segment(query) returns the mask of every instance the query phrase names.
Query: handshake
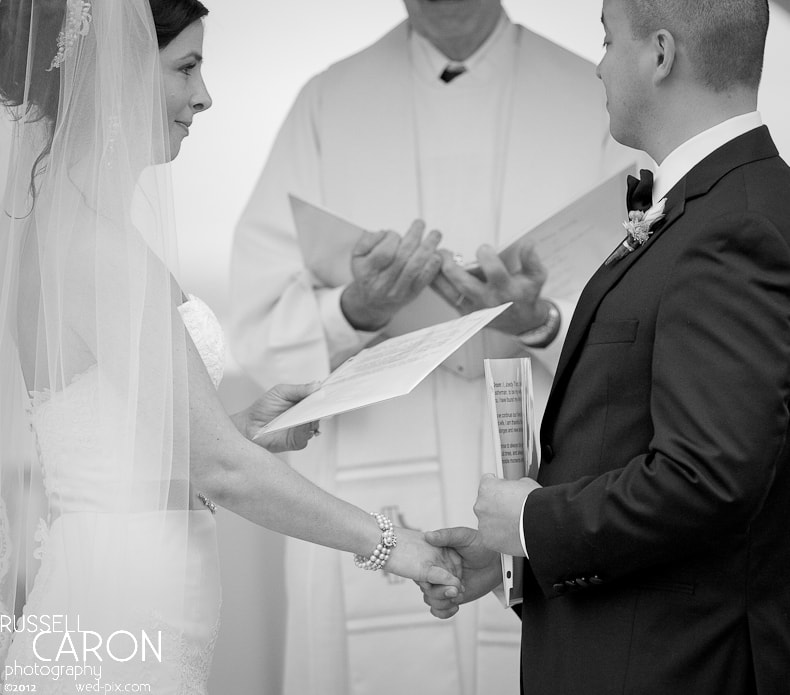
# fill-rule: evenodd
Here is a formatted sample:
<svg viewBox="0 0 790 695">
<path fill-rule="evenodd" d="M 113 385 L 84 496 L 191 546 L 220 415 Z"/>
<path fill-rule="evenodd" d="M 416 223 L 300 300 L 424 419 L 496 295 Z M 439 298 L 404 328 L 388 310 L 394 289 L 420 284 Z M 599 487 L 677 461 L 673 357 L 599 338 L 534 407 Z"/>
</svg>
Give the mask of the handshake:
<svg viewBox="0 0 790 695">
<path fill-rule="evenodd" d="M 524 557 L 520 529 L 522 508 L 527 496 L 541 486 L 529 478 L 513 481 L 501 480 L 487 474 L 481 480 L 474 509 L 478 522 L 478 529 L 463 527 L 448 528 L 421 534 L 415 531 L 406 531 L 401 545 L 403 530 L 399 531 L 398 552 L 393 553 L 387 567 L 389 571 L 415 580 L 422 591 L 424 600 L 433 615 L 444 620 L 456 614 L 460 605 L 475 600 L 493 590 L 502 582 L 500 553 Z"/>
<path fill-rule="evenodd" d="M 527 496 L 541 485 L 531 479 L 501 480 L 489 474 L 481 478 L 474 508 L 478 521 L 478 529 L 463 527 L 447 528 L 426 533 L 404 528 L 396 529 L 398 544 L 386 563 L 386 571 L 415 581 L 420 587 L 433 615 L 444 619 L 455 615 L 462 604 L 475 600 L 496 588 L 502 581 L 500 555 L 525 556 L 520 533 L 522 510 Z M 244 410 L 230 417 L 243 435 L 270 451 L 280 452 L 304 448 L 312 437 L 319 433 L 317 421 L 263 437 L 257 434 L 265 424 L 316 389 L 318 384 L 278 385 Z"/>
</svg>

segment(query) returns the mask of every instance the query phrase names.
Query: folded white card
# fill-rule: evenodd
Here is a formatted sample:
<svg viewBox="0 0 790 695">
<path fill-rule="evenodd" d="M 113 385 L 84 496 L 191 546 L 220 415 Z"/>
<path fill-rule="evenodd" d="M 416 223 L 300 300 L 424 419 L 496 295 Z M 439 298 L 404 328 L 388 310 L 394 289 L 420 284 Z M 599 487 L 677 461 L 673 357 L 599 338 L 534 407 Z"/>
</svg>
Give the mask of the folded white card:
<svg viewBox="0 0 790 695">
<path fill-rule="evenodd" d="M 256 436 L 329 417 L 409 393 L 446 358 L 497 316 L 509 307 L 509 303 L 492 308 L 481 310 L 450 321 L 392 338 L 360 352 L 346 361 L 325 380 L 319 389 L 273 420 L 258 432 Z"/>
<path fill-rule="evenodd" d="M 352 249 L 366 230 L 322 208 L 289 193 L 289 201 L 297 233 L 297 239 L 306 267 L 322 282 L 329 287 L 339 287 L 352 281 L 350 263 Z"/>
<path fill-rule="evenodd" d="M 536 428 L 531 362 L 529 357 L 508 359 L 486 359 L 484 363 L 487 402 L 494 449 L 497 476 L 505 480 L 518 480 L 527 476 L 537 479 L 537 458 L 535 454 Z M 510 607 L 523 601 L 523 577 L 525 569 L 525 558 L 502 554 L 501 559 L 503 583 L 503 606 Z"/>
<path fill-rule="evenodd" d="M 634 166 L 630 165 L 595 187 L 538 225 L 525 232 L 498 253 L 508 270 L 520 268 L 518 253 L 524 239 L 532 242 L 539 258 L 548 272 L 548 277 L 542 289 L 542 295 L 549 298 L 568 299 L 577 297 L 597 269 L 626 235 L 622 225 L 625 218 L 625 184 L 627 174 L 634 173 Z M 482 272 L 476 263 L 464 267 L 473 274 L 481 278 Z"/>
</svg>

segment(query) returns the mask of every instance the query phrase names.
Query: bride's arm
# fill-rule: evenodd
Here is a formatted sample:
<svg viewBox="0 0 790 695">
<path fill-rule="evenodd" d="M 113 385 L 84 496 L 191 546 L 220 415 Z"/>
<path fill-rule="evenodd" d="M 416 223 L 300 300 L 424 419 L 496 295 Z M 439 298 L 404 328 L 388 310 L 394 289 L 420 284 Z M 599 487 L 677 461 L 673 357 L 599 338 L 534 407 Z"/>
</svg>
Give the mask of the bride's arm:
<svg viewBox="0 0 790 695">
<path fill-rule="evenodd" d="M 191 482 L 196 503 L 198 493 L 202 493 L 217 504 L 269 529 L 311 542 L 368 557 L 380 541 L 381 532 L 375 519 L 368 513 L 321 490 L 286 464 L 242 435 L 222 406 L 195 346 L 187 335 L 186 342 L 190 400 L 190 430 Z M 386 565 L 388 571 L 416 580 L 459 587 L 459 582 L 443 568 L 456 570 L 454 555 L 431 546 L 424 541 L 422 533 L 397 528 L 398 543 Z"/>
</svg>

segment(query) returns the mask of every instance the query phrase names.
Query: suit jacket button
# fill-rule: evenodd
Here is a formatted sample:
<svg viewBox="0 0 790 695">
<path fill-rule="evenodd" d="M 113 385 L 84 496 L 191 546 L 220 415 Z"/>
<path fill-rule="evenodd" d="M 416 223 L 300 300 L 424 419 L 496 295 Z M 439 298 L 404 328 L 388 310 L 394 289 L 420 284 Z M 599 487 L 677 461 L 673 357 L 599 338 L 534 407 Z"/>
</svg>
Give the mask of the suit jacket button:
<svg viewBox="0 0 790 695">
<path fill-rule="evenodd" d="M 542 447 L 542 452 L 541 463 L 550 463 L 554 457 L 554 452 L 553 447 L 549 444 L 544 444 Z"/>
<path fill-rule="evenodd" d="M 559 594 L 561 594 L 565 593 L 568 589 L 568 587 L 563 583 L 555 583 L 553 586 L 554 591 Z"/>
<path fill-rule="evenodd" d="M 600 585 L 604 583 L 604 580 L 602 579 L 597 575 L 592 575 L 589 579 L 590 584 L 592 584 L 596 586 Z"/>
<path fill-rule="evenodd" d="M 579 587 L 586 588 L 590 586 L 589 581 L 585 578 L 576 578 L 576 583 Z"/>
</svg>

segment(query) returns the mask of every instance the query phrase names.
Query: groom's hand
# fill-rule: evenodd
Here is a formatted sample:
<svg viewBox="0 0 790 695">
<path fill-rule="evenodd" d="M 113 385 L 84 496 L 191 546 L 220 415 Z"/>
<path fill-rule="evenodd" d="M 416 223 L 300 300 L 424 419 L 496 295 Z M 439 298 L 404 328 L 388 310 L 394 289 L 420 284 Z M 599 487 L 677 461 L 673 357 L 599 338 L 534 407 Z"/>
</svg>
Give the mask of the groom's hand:
<svg viewBox="0 0 790 695">
<path fill-rule="evenodd" d="M 276 385 L 246 409 L 232 416 L 237 428 L 243 435 L 260 446 L 274 453 L 304 449 L 309 441 L 318 431 L 318 423 L 308 423 L 293 428 L 264 435 L 259 435 L 261 428 L 320 387 L 318 381 L 309 384 L 291 385 Z"/>
<path fill-rule="evenodd" d="M 537 482 L 529 478 L 522 478 L 518 480 L 500 480 L 490 473 L 481 478 L 478 491 L 478 496 L 474 506 L 474 511 L 478 519 L 478 527 L 481 541 L 486 547 L 501 553 L 523 557 L 525 554 L 521 542 L 520 526 L 523 507 L 526 499 L 531 492 L 541 487 Z"/>
<path fill-rule="evenodd" d="M 445 585 L 426 582 L 418 582 L 424 596 L 425 603 L 430 606 L 431 612 L 434 616 L 443 619 L 451 617 L 457 613 L 461 604 L 475 600 L 494 589 L 502 580 L 499 554 L 486 548 L 482 543 L 477 531 L 471 528 L 458 527 L 426 532 L 425 538 L 432 545 L 438 547 L 451 548 L 460 556 L 463 581 L 463 592 Z"/>
<path fill-rule="evenodd" d="M 514 335 L 519 335 L 545 324 L 548 318 L 549 303 L 541 297 L 541 291 L 548 275 L 532 244 L 524 240 L 504 261 L 489 244 L 481 246 L 475 254 L 480 267 L 471 273 L 456 262 L 453 254 L 443 248 L 441 272 L 432 283 L 433 289 L 462 314 L 511 302 L 512 306 L 491 322 L 490 327 Z"/>
<path fill-rule="evenodd" d="M 340 302 L 342 311 L 349 323 L 356 329 L 373 331 L 384 327 L 401 308 L 412 301 L 434 279 L 440 268 L 442 262 L 437 250 L 442 234 L 434 230 L 425 235 L 425 224 L 417 219 L 403 237 L 392 231 L 364 234 L 352 250 L 351 268 L 353 280 L 342 293 Z"/>
</svg>

